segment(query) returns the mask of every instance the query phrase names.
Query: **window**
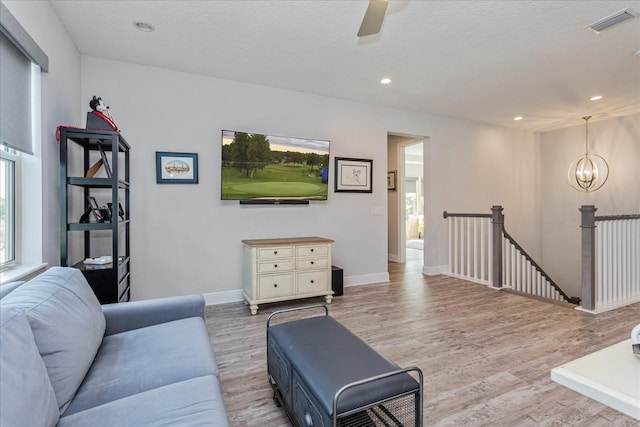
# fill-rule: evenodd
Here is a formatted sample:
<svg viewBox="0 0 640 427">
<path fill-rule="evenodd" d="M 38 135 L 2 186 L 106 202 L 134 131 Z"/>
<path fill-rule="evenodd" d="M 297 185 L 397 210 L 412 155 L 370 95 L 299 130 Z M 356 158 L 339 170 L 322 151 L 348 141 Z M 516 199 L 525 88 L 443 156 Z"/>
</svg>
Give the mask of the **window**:
<svg viewBox="0 0 640 427">
<path fill-rule="evenodd" d="M 42 177 L 41 133 L 41 108 L 40 73 L 48 71 L 48 57 L 9 11 L 4 3 L 0 3 L 0 85 L 2 92 L 0 99 L 0 284 L 18 279 L 42 266 Z"/>
<path fill-rule="evenodd" d="M 0 188 L 0 271 L 12 266 L 19 262 L 18 254 L 20 253 L 18 236 L 20 235 L 18 214 L 16 213 L 20 211 L 20 184 L 20 158 L 18 152 L 3 146 L 0 149 L 0 179 L 1 183 Z"/>
</svg>

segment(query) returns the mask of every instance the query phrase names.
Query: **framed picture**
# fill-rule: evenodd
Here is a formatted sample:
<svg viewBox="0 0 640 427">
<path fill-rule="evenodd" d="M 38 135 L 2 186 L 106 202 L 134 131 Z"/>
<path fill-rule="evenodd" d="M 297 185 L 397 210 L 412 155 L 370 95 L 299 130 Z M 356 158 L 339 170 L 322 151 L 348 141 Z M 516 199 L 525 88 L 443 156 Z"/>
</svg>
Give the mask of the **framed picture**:
<svg viewBox="0 0 640 427">
<path fill-rule="evenodd" d="M 104 167 L 108 178 L 112 178 L 112 174 L 108 159 L 104 150 L 99 141 L 98 143 L 97 143 L 101 158 L 102 162 L 102 164 Z"/>
<path fill-rule="evenodd" d="M 357 192 L 372 193 L 372 160 L 348 158 L 341 158 L 335 157 L 335 192 Z"/>
<path fill-rule="evenodd" d="M 187 184 L 192 183 L 198 183 L 198 153 L 157 152 L 156 153 L 156 165 L 157 183 L 183 183 Z"/>
<path fill-rule="evenodd" d="M 105 222 L 105 218 L 103 216 L 101 212 L 98 204 L 94 196 L 89 196 L 88 199 L 90 207 L 91 210 L 96 221 L 96 222 L 100 223 Z"/>
<path fill-rule="evenodd" d="M 396 189 L 396 170 L 392 170 L 394 171 L 388 171 L 387 176 L 387 189 L 391 191 L 395 191 Z"/>
</svg>

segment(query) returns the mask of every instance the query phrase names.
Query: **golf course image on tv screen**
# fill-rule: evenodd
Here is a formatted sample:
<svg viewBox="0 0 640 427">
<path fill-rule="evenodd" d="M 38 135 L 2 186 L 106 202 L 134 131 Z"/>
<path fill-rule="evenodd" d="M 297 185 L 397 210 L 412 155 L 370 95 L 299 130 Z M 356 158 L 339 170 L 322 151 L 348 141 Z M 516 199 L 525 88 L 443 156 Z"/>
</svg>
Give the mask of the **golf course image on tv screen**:
<svg viewBox="0 0 640 427">
<path fill-rule="evenodd" d="M 328 189 L 329 141 L 277 136 L 254 133 L 222 130 L 221 200 L 278 199 L 327 200 Z"/>
</svg>

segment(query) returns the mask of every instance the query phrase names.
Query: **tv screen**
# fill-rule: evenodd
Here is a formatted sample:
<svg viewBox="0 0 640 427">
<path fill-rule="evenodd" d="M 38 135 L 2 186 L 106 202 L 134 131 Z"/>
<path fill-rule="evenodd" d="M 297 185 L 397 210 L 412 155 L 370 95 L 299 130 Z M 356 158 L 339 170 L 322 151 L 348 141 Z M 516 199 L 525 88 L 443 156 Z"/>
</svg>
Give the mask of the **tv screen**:
<svg viewBox="0 0 640 427">
<path fill-rule="evenodd" d="M 320 200 L 327 200 L 328 186 L 329 141 L 268 135 L 227 130 L 222 131 L 221 200 L 277 199 Z"/>
</svg>

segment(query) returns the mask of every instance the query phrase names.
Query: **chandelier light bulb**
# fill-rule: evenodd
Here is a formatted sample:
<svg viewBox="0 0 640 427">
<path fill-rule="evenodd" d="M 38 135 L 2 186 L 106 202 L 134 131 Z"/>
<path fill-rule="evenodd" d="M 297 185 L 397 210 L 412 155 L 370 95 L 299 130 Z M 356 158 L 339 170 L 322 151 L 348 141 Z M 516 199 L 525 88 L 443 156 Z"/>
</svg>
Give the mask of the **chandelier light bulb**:
<svg viewBox="0 0 640 427">
<path fill-rule="evenodd" d="M 576 169 L 576 180 L 578 185 L 582 188 L 586 190 L 596 183 L 598 179 L 598 170 L 597 166 L 589 156 L 586 155 L 578 161 Z"/>
</svg>

